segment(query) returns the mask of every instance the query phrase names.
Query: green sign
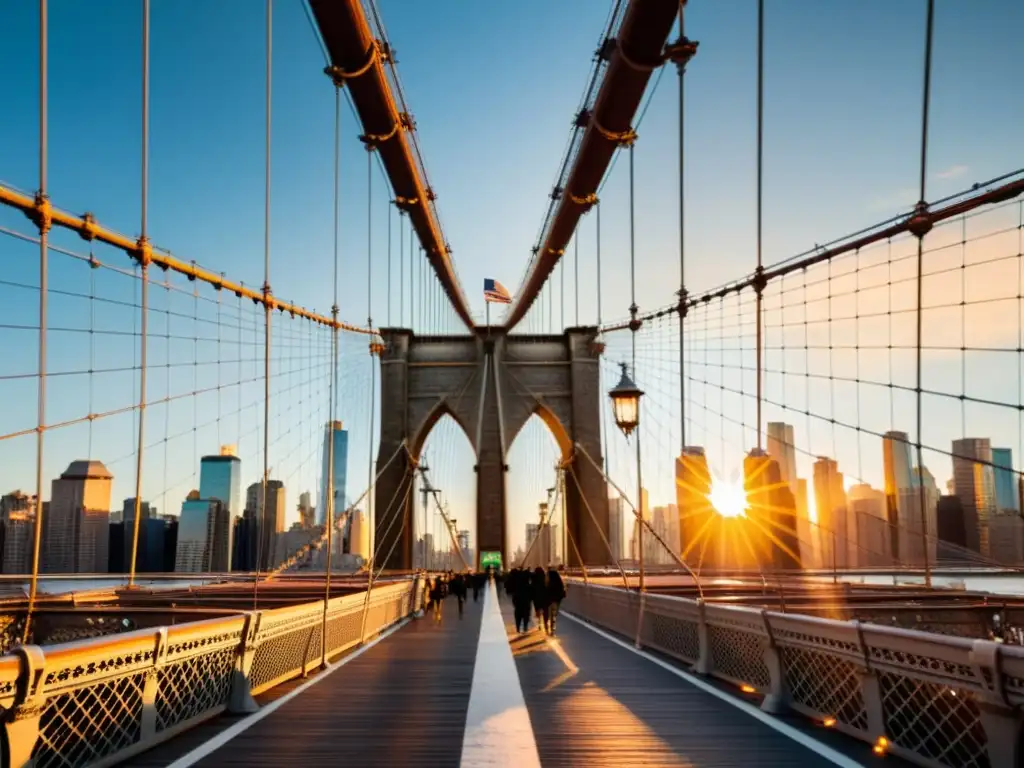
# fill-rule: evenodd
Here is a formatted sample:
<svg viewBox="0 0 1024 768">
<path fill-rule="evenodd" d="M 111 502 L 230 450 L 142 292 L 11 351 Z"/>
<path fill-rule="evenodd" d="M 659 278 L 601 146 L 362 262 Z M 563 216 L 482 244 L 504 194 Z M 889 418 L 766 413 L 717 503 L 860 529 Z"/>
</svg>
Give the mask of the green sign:
<svg viewBox="0 0 1024 768">
<path fill-rule="evenodd" d="M 485 570 L 488 568 L 492 568 L 497 571 L 502 570 L 502 557 L 500 552 L 494 551 L 486 551 L 480 553 L 480 569 Z"/>
</svg>

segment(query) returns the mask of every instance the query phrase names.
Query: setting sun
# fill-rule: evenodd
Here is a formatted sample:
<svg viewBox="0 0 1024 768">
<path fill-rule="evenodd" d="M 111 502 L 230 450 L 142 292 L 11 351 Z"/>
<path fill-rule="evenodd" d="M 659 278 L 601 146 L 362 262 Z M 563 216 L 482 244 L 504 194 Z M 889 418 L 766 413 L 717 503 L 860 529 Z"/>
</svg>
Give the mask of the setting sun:
<svg viewBox="0 0 1024 768">
<path fill-rule="evenodd" d="M 732 518 L 744 516 L 747 508 L 747 499 L 745 490 L 741 484 L 716 478 L 713 479 L 708 499 L 716 511 L 723 517 Z"/>
</svg>

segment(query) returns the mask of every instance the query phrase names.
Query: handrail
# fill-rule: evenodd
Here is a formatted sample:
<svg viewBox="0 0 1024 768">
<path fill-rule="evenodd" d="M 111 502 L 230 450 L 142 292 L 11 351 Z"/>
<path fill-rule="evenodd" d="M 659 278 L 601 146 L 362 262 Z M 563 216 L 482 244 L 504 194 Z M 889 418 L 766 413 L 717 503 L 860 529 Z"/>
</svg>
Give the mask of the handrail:
<svg viewBox="0 0 1024 768">
<path fill-rule="evenodd" d="M 11 655 L 0 657 L 0 710 L 4 714 L 0 750 L 9 766 L 62 764 L 69 767 L 97 763 L 111 765 L 147 749 L 226 710 L 238 713 L 255 711 L 254 695 L 318 668 L 323 656 L 320 646 L 324 622 L 324 601 L 105 636 L 50 646 L 21 646 Z M 371 638 L 417 609 L 422 582 L 417 577 L 375 588 L 366 617 L 366 635 Z M 328 601 L 326 616 L 327 657 L 334 657 L 361 642 L 360 622 L 351 619 L 363 613 L 363 593 L 353 593 Z M 92 715 L 84 721 L 73 713 L 86 706 Z"/>
<path fill-rule="evenodd" d="M 1021 764 L 1021 735 L 1024 730 L 1024 649 L 985 639 L 974 639 L 853 621 L 845 621 L 738 606 L 725 606 L 682 597 L 647 593 L 643 613 L 631 608 L 625 591 L 617 587 L 583 583 L 575 579 L 564 604 L 567 611 L 689 665 L 697 674 L 715 677 L 737 686 L 743 695 L 760 695 L 762 710 L 778 715 L 790 710 L 873 745 L 877 754 L 890 752 L 919 766 L 989 765 L 1004 768 Z M 916 724 L 931 723 L 922 730 Z"/>
</svg>

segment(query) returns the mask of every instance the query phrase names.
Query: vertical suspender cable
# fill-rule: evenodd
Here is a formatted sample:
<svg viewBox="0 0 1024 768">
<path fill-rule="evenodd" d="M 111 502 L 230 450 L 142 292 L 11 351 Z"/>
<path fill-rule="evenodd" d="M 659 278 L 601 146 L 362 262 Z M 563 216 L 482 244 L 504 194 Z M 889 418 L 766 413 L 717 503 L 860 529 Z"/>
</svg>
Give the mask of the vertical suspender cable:
<svg viewBox="0 0 1024 768">
<path fill-rule="evenodd" d="M 578 328 L 580 323 L 579 312 L 579 256 L 578 233 L 574 238 L 574 260 L 575 282 L 575 324 Z"/>
<path fill-rule="evenodd" d="M 39 324 L 37 400 L 36 481 L 36 500 L 32 566 L 28 608 L 24 629 L 23 641 L 27 643 L 30 635 L 32 612 L 37 592 L 43 518 L 42 489 L 43 485 L 43 460 L 46 402 L 48 264 L 48 236 L 49 223 L 47 207 L 45 217 L 41 211 L 37 222 L 40 231 Z M 39 85 L 39 189 L 36 203 L 41 207 L 46 205 L 47 176 L 48 118 L 47 110 L 48 56 L 47 36 L 48 32 L 47 0 L 40 0 Z"/>
<path fill-rule="evenodd" d="M 629 209 L 630 231 L 630 255 L 631 321 L 630 325 L 631 333 L 632 368 L 635 382 L 637 377 L 636 360 L 636 334 L 640 326 L 637 320 L 638 307 L 636 302 L 635 285 L 635 176 L 634 154 L 635 137 L 628 143 L 629 161 Z M 642 594 L 645 590 L 644 545 L 644 513 L 641 462 L 641 439 L 639 411 L 635 430 L 636 438 L 636 462 L 637 484 L 636 509 L 639 516 L 636 527 L 639 573 L 639 590 Z"/>
<path fill-rule="evenodd" d="M 265 277 L 263 287 L 265 323 L 264 356 L 264 417 L 262 498 L 256 528 L 257 536 L 256 570 L 254 581 L 254 610 L 258 609 L 258 587 L 263 558 L 267 524 L 266 514 L 268 497 L 269 467 L 270 375 L 271 342 L 270 231 L 271 156 L 272 53 L 272 0 L 266 0 L 266 86 L 265 99 L 266 103 L 265 170 L 265 198 L 264 269 Z"/>
<path fill-rule="evenodd" d="M 367 144 L 367 291 L 368 328 L 372 328 L 372 225 L 372 157 L 375 148 L 373 144 Z M 372 488 L 374 483 L 373 434 L 375 415 L 375 396 L 376 380 L 375 349 L 374 342 L 371 342 L 370 349 L 371 380 L 369 390 L 370 403 L 368 435 L 368 489 Z M 373 494 L 372 490 L 367 493 L 366 503 L 367 507 L 365 525 L 372 527 L 371 520 L 373 512 Z M 351 533 L 353 509 L 349 515 L 346 527 Z M 367 585 L 368 592 L 372 587 L 372 566 Z"/>
<path fill-rule="evenodd" d="M 403 328 L 404 322 L 404 278 L 405 262 L 404 239 L 404 228 L 403 223 L 404 212 L 400 208 L 399 215 L 399 232 L 400 238 L 399 249 L 400 253 L 399 276 L 399 317 L 398 326 Z"/>
<path fill-rule="evenodd" d="M 332 357 L 329 396 L 328 423 L 326 427 L 328 460 L 326 497 L 317 502 L 324 505 L 325 515 L 326 552 L 323 616 L 321 634 L 321 666 L 326 668 L 328 659 L 328 644 L 327 621 L 330 596 L 333 546 L 333 533 L 335 514 L 334 492 L 335 450 L 334 422 L 336 418 L 337 402 L 339 329 L 337 323 L 338 315 L 339 217 L 340 135 L 340 86 L 336 81 L 335 87 L 334 142 L 333 232 L 333 293 L 332 316 L 335 322 L 332 328 Z"/>
<path fill-rule="evenodd" d="M 596 300 L 597 308 L 597 326 L 600 333 L 603 320 L 602 299 L 601 239 L 601 204 L 599 199 L 595 204 L 596 234 L 596 260 L 597 282 Z M 607 432 L 604 417 L 599 419 L 599 428 L 601 433 L 604 474 L 608 476 Z M 620 545 L 621 543 L 621 529 L 619 533 Z"/>
<path fill-rule="evenodd" d="M 386 315 L 389 328 L 392 322 L 391 311 L 391 297 L 392 289 L 391 285 L 392 265 L 392 212 L 389 205 L 387 220 L 387 308 Z"/>
<path fill-rule="evenodd" d="M 685 191 L 684 168 L 685 151 L 684 132 L 685 127 L 684 88 L 685 60 L 679 60 L 677 64 L 678 86 L 678 173 L 679 195 L 679 252 L 680 276 L 678 319 L 679 323 L 679 376 L 680 398 L 680 455 L 684 451 L 687 444 L 686 439 L 685 354 L 685 324 L 687 295 L 685 279 Z M 681 2 L 679 9 L 679 39 L 681 43 L 685 39 L 684 4 Z"/>
<path fill-rule="evenodd" d="M 564 252 L 559 261 L 560 285 L 560 331 L 564 331 L 565 327 L 565 273 Z"/>
<path fill-rule="evenodd" d="M 141 502 L 147 386 L 148 317 L 149 257 L 147 224 L 148 220 L 149 122 L 150 0 L 142 0 L 142 121 L 141 174 L 141 230 L 137 258 L 141 265 L 141 307 L 139 395 L 138 408 L 139 413 L 138 424 L 134 510 L 128 586 L 133 587 L 137 565 L 138 544 L 142 506 Z"/>
<path fill-rule="evenodd" d="M 923 238 L 932 225 L 928 216 L 926 198 L 926 179 L 933 33 L 934 0 L 928 0 L 927 6 L 925 52 L 920 150 L 919 200 L 914 216 L 923 224 L 919 227 L 910 229 L 918 237 L 917 260 L 916 354 L 916 455 L 918 467 L 923 467 L 922 444 L 922 315 L 923 293 Z M 928 532 L 925 488 L 922 481 L 919 485 L 919 501 L 922 530 L 923 557 L 926 587 L 931 587 L 931 569 L 928 554 Z"/>
<path fill-rule="evenodd" d="M 757 393 L 756 413 L 757 423 L 757 449 L 762 450 L 763 364 L 763 333 L 762 310 L 763 285 L 760 280 L 763 268 L 762 255 L 763 163 L 763 68 L 764 12 L 764 0 L 759 0 L 758 9 L 757 122 L 757 164 L 756 241 L 758 281 L 755 287 L 756 293 L 755 311 L 756 315 L 756 361 L 757 377 L 756 381 Z"/>
</svg>

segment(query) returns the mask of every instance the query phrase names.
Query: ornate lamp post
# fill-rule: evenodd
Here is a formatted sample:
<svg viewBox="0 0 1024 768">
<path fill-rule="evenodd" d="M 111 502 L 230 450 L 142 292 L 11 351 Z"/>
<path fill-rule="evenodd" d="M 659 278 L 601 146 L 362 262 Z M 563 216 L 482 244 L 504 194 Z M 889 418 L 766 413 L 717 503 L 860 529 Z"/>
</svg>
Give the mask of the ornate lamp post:
<svg viewBox="0 0 1024 768">
<path fill-rule="evenodd" d="M 638 428 L 640 417 L 640 400 L 644 392 L 638 388 L 630 377 L 626 363 L 621 363 L 621 378 L 615 387 L 609 391 L 616 424 L 627 438 Z M 636 443 L 637 491 L 637 512 L 638 516 L 637 539 L 639 574 L 639 589 L 642 593 L 645 588 L 644 556 L 643 547 L 643 531 L 644 527 L 642 497 L 643 489 L 641 466 L 641 446 L 638 432 Z"/>
</svg>

